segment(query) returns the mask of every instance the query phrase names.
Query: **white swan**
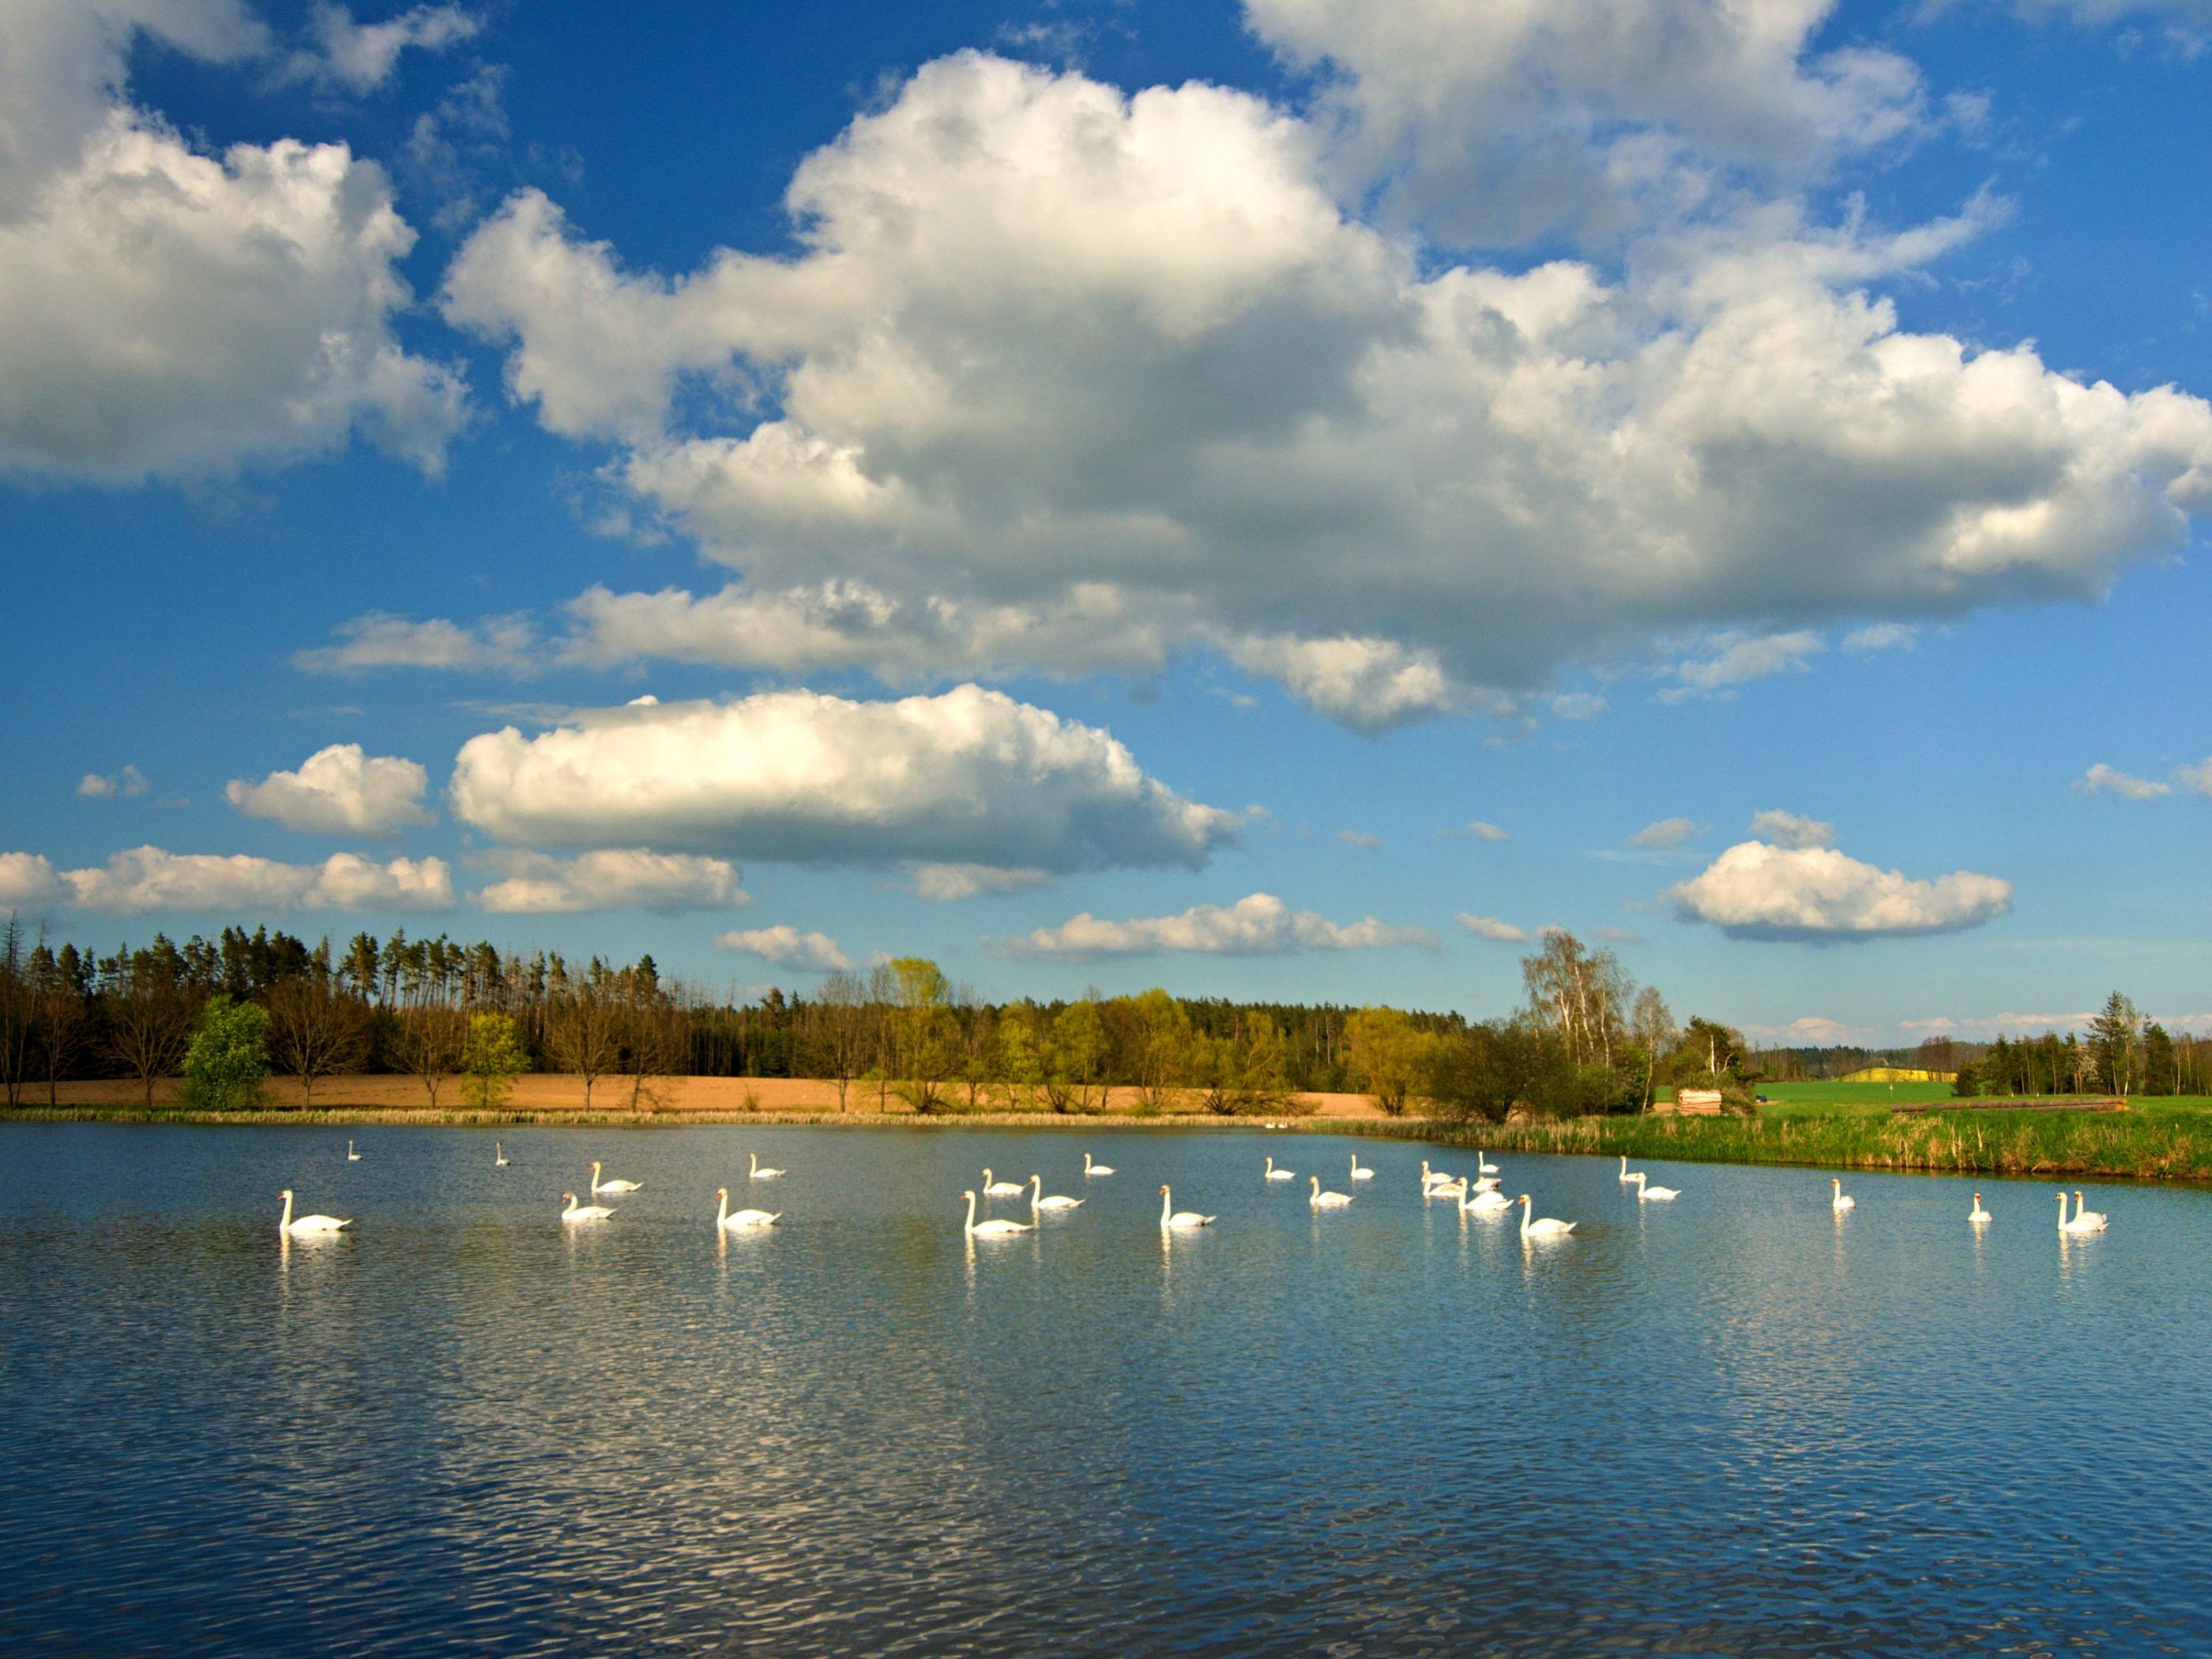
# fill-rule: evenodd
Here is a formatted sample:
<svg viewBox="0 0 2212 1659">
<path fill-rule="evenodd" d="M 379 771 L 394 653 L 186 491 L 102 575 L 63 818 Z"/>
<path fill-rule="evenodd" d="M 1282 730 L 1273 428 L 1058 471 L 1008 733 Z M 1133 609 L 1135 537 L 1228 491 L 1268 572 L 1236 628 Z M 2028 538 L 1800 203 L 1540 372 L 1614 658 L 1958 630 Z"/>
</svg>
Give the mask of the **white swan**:
<svg viewBox="0 0 2212 1659">
<path fill-rule="evenodd" d="M 1516 1201 L 1524 1206 L 1520 1231 L 1523 1237 L 1550 1238 L 1563 1237 L 1573 1232 L 1578 1223 L 1563 1222 L 1553 1218 L 1533 1218 L 1533 1199 L 1525 1193 Z"/>
<path fill-rule="evenodd" d="M 780 1178 L 787 1173 L 784 1169 L 758 1165 L 757 1153 L 749 1152 L 749 1180 Z"/>
<path fill-rule="evenodd" d="M 1041 1195 L 1041 1176 L 1033 1175 L 1029 1184 L 1032 1208 L 1050 1211 L 1066 1211 L 1079 1207 L 1087 1200 L 1060 1195 Z"/>
<path fill-rule="evenodd" d="M 495 1168 L 505 1168 L 509 1166 L 510 1161 L 504 1153 L 501 1143 L 495 1139 Z"/>
<path fill-rule="evenodd" d="M 1839 1178 L 1832 1178 L 1832 1207 L 1835 1212 L 1841 1212 L 1854 1209 L 1856 1206 L 1856 1198 L 1841 1194 Z"/>
<path fill-rule="evenodd" d="M 600 1177 L 602 1164 L 595 1161 L 591 1164 L 592 1180 L 590 1190 L 594 1196 L 603 1194 L 623 1194 L 640 1190 L 642 1183 L 623 1179 L 602 1181 Z"/>
<path fill-rule="evenodd" d="M 1266 1158 L 1264 1179 L 1273 1182 L 1288 1182 L 1295 1179 L 1295 1172 L 1284 1169 L 1276 1169 L 1271 1155 Z"/>
<path fill-rule="evenodd" d="M 1493 1176 L 1500 1173 L 1499 1166 L 1486 1161 L 1486 1156 L 1483 1150 L 1478 1148 L 1478 1174 Z"/>
<path fill-rule="evenodd" d="M 1505 1198 L 1493 1185 L 1475 1190 L 1459 1203 L 1462 1212 L 1496 1213 L 1511 1207 L 1512 1201 Z"/>
<path fill-rule="evenodd" d="M 987 1167 L 983 1170 L 982 1193 L 986 1198 L 994 1196 L 1006 1197 L 1020 1195 L 1024 1190 L 1024 1183 L 993 1180 L 993 1170 Z"/>
<path fill-rule="evenodd" d="M 564 1207 L 561 1212 L 561 1219 L 565 1223 L 592 1223 L 608 1220 L 615 1215 L 614 1209 L 602 1206 L 579 1206 L 577 1195 L 571 1192 L 563 1192 Z"/>
<path fill-rule="evenodd" d="M 1477 1193 L 1498 1191 L 1500 1188 L 1500 1178 L 1496 1176 L 1485 1176 L 1470 1182 L 1470 1190 Z"/>
<path fill-rule="evenodd" d="M 1978 1191 L 1973 1194 L 1973 1204 L 1968 1218 L 1970 1223 L 1978 1225 L 1992 1219 L 1991 1213 L 1983 1206 L 1981 1194 Z"/>
<path fill-rule="evenodd" d="M 972 1189 L 964 1191 L 963 1196 L 968 1206 L 964 1231 L 970 1235 L 988 1237 L 1006 1237 L 1033 1231 L 1034 1224 L 1024 1224 L 1005 1219 L 993 1219 L 979 1222 L 975 1219 L 976 1194 Z"/>
<path fill-rule="evenodd" d="M 1310 1176 L 1312 1190 L 1310 1204 L 1314 1207 L 1339 1207 L 1350 1205 L 1352 1200 L 1350 1195 L 1334 1191 L 1322 1191 L 1317 1176 Z"/>
<path fill-rule="evenodd" d="M 2083 1194 L 2079 1188 L 2075 1191 L 2075 1221 L 2080 1222 L 2086 1221 L 2092 1231 L 2103 1231 L 2108 1224 L 2108 1216 L 2104 1212 L 2086 1211 L 2083 1201 Z"/>
<path fill-rule="evenodd" d="M 1441 1185 L 1448 1185 L 1458 1179 L 1443 1171 L 1432 1170 L 1429 1162 L 1425 1159 L 1421 1163 L 1420 1174 L 1421 1184 L 1425 1193 L 1432 1188 Z"/>
<path fill-rule="evenodd" d="M 1093 1164 L 1091 1153 L 1085 1152 L 1084 1172 L 1085 1177 L 1109 1176 L 1115 1173 L 1114 1167 Z"/>
<path fill-rule="evenodd" d="M 1679 1189 L 1650 1185 L 1648 1173 L 1638 1172 L 1636 1176 L 1638 1200 L 1673 1200 L 1680 1196 Z"/>
<path fill-rule="evenodd" d="M 745 1208 L 732 1213 L 727 1209 L 728 1189 L 724 1188 L 716 1189 L 719 1201 L 717 1224 L 719 1227 L 731 1229 L 769 1226 L 776 1224 L 781 1212 L 769 1212 L 756 1208 Z"/>
<path fill-rule="evenodd" d="M 294 1235 L 332 1234 L 353 1224 L 351 1218 L 343 1219 L 323 1214 L 310 1214 L 294 1218 L 294 1192 L 286 1188 L 281 1194 L 283 1203 L 283 1211 L 279 1224 L 279 1232 Z"/>
<path fill-rule="evenodd" d="M 1450 1181 L 1439 1182 L 1425 1189 L 1424 1199 L 1437 1199 L 1452 1200 L 1461 1200 L 1468 1194 L 1469 1183 L 1465 1177 L 1460 1177 Z"/>
<path fill-rule="evenodd" d="M 2059 1230 L 2062 1233 L 2081 1235 L 2104 1231 L 2107 1224 L 2107 1218 L 2100 1212 L 2078 1213 L 2069 1220 L 2065 1208 L 2067 1194 L 2063 1188 L 2057 1194 L 2060 1208 Z"/>
<path fill-rule="evenodd" d="M 1375 1170 L 1370 1168 L 1364 1168 L 1358 1164 L 1356 1150 L 1352 1155 L 1351 1164 L 1351 1179 L 1356 1182 L 1374 1179 Z"/>
<path fill-rule="evenodd" d="M 349 1139 L 347 1152 L 347 1161 L 361 1161 L 359 1153 L 356 1151 L 354 1141 Z"/>
<path fill-rule="evenodd" d="M 1212 1224 L 1217 1218 L 1188 1211 L 1172 1211 L 1170 1188 L 1164 1184 L 1159 1189 L 1163 1200 L 1160 1224 L 1163 1229 L 1194 1229 Z"/>
<path fill-rule="evenodd" d="M 1620 1161 L 1619 1182 L 1625 1184 L 1634 1183 L 1642 1178 L 1639 1173 L 1632 1171 L 1627 1168 L 1628 1161 L 1626 1155 L 1621 1155 Z"/>
</svg>

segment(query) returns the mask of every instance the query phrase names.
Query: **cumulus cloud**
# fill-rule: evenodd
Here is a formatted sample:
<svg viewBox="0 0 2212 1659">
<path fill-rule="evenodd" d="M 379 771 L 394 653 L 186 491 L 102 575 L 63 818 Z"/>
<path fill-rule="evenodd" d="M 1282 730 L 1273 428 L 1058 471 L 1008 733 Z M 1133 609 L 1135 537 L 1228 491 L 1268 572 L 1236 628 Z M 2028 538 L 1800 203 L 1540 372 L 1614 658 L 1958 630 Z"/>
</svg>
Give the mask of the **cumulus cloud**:
<svg viewBox="0 0 2212 1659">
<path fill-rule="evenodd" d="M 394 667 L 528 674 L 544 667 L 536 629 L 526 617 L 497 616 L 469 629 L 441 620 L 417 621 L 375 611 L 340 624 L 334 644 L 296 652 L 293 665 L 307 672 L 343 673 Z"/>
<path fill-rule="evenodd" d="M 564 860 L 538 854 L 513 853 L 501 859 L 504 878 L 469 896 L 481 908 L 499 914 L 566 914 L 633 908 L 666 913 L 744 907 L 752 902 L 740 885 L 738 870 L 726 860 L 693 855 L 662 854 L 640 849 L 605 849 Z"/>
<path fill-rule="evenodd" d="M 1307 122 L 1218 86 L 1153 87 L 1132 96 L 1078 76 L 966 52 L 928 65 L 800 165 L 787 196 L 800 249 L 787 258 L 720 251 L 688 275 L 632 270 L 546 198 L 518 193 L 468 240 L 443 295 L 448 319 L 507 348 L 507 385 L 550 431 L 616 447 L 607 477 L 655 521 L 738 573 L 720 593 L 592 592 L 540 656 L 604 665 L 668 657 L 786 672 L 865 668 L 890 684 L 1019 673 L 1151 672 L 1178 653 L 1211 650 L 1358 729 L 1467 712 L 1511 714 L 1543 692 L 1563 667 L 1642 659 L 1672 637 L 1705 642 L 1671 672 L 1676 695 L 1717 696 L 1761 675 L 1802 668 L 1821 647 L 1820 629 L 1956 614 L 1982 604 L 2098 592 L 2129 563 L 2185 540 L 2189 514 L 2212 506 L 2212 407 L 2167 388 L 2131 394 L 2051 373 L 2030 347 L 1975 348 L 1903 328 L 1869 286 L 1922 268 L 1994 221 L 1984 202 L 1952 220 L 1881 234 L 1856 222 L 1826 228 L 1785 202 L 1684 228 L 1614 275 L 1565 259 L 1510 270 L 1429 255 L 1346 216 Z M 1818 7 L 1800 7 L 1746 34 L 1751 9 L 1690 7 L 1676 33 L 1711 38 L 1714 64 L 1761 66 L 1773 131 L 1856 131 L 1804 112 L 1827 99 L 1856 107 L 1829 71 L 1880 60 L 1802 57 Z M 1498 51 L 1565 51 L 1566 25 L 1532 21 L 1537 9 L 1395 8 L 1486 40 L 1489 9 L 1521 18 Z M 1625 1 L 1604 11 L 1590 50 L 1642 63 L 1648 27 Z M 1753 106 L 1684 94 L 1687 112 Z"/>
<path fill-rule="evenodd" d="M 2145 801 L 2172 793 L 2171 784 L 2129 774 L 2100 762 L 2092 764 L 2072 786 L 2079 792 L 2088 794 L 2110 793 L 2131 801 Z M 2189 787 L 2198 787 L 2195 779 L 2186 775 L 2192 769 L 2184 769 L 2176 775 Z"/>
<path fill-rule="evenodd" d="M 392 76 L 403 50 L 412 48 L 435 52 L 477 34 L 478 21 L 456 6 L 422 4 L 380 23 L 358 23 L 348 8 L 320 0 L 311 9 L 309 28 L 313 49 L 293 54 L 288 70 L 293 77 L 319 81 L 361 95 L 374 90 Z"/>
<path fill-rule="evenodd" d="M 909 890 L 918 896 L 935 902 L 952 902 L 986 895 L 997 896 L 1030 890 L 1051 879 L 1050 872 L 1031 868 L 1001 868 L 975 864 L 921 864 L 915 869 Z"/>
<path fill-rule="evenodd" d="M 122 796 L 134 797 L 146 793 L 149 787 L 148 780 L 135 764 L 127 764 L 116 772 L 106 775 L 88 773 L 80 780 L 76 793 L 84 798 L 109 799 Z"/>
<path fill-rule="evenodd" d="M 1118 921 L 1099 920 L 1086 911 L 1053 928 L 1039 928 L 1021 938 L 999 942 L 995 950 L 1006 956 L 1083 959 L 1153 954 L 1165 951 L 1243 955 L 1279 955 L 1309 951 L 1437 946 L 1434 934 L 1425 928 L 1388 926 L 1370 916 L 1352 925 L 1334 923 L 1310 911 L 1292 912 L 1279 897 L 1255 892 L 1228 907 L 1200 904 L 1176 915 Z"/>
<path fill-rule="evenodd" d="M 1835 837 L 1834 824 L 1778 810 L 1768 810 L 1754 814 L 1749 828 L 1753 837 L 1785 848 L 1798 849 L 1832 846 Z"/>
<path fill-rule="evenodd" d="M 1831 847 L 1787 848 L 1753 840 L 1729 848 L 1702 873 L 1667 893 L 1682 920 L 1710 923 L 1734 938 L 1748 939 L 1839 941 L 1954 932 L 1981 925 L 2009 912 L 2012 886 L 2000 878 L 1961 871 L 1930 880 L 1914 880 L 1848 857 Z"/>
<path fill-rule="evenodd" d="M 1134 866 L 1200 866 L 1238 835 L 1238 816 L 1188 800 L 1144 773 L 1127 748 L 1108 734 L 993 691 L 966 685 L 939 696 L 868 703 L 801 691 L 765 693 L 732 702 L 645 703 L 589 714 L 532 738 L 513 727 L 469 740 L 458 755 L 451 793 L 456 815 L 498 840 L 540 848 L 630 846 L 826 864 L 914 861 L 1063 872 Z"/>
<path fill-rule="evenodd" d="M 0 469 L 113 483 L 229 475 L 246 465 L 330 450 L 357 433 L 433 471 L 465 412 L 464 386 L 453 371 L 404 350 L 391 322 L 410 297 L 397 268 L 415 243 L 381 169 L 340 144 L 237 144 L 217 156 L 199 153 L 157 118 L 122 100 L 130 41 L 147 33 L 210 61 L 234 61 L 263 50 L 265 34 L 242 7 L 213 0 L 21 0 L 9 14 L 9 52 L 0 58 Z"/>
<path fill-rule="evenodd" d="M 1669 850 L 1680 847 L 1705 832 L 1708 827 L 1688 817 L 1674 816 L 1649 823 L 1627 838 L 1629 847 L 1647 851 Z"/>
<path fill-rule="evenodd" d="M 1911 624 L 1888 623 L 1868 625 L 1849 632 L 1841 641 L 1841 648 L 1847 653 L 1858 654 L 1894 649 L 1909 649 L 1917 642 L 1918 629 Z"/>
<path fill-rule="evenodd" d="M 416 762 L 396 757 L 368 757 L 360 744 L 331 744 L 311 756 L 296 771 L 277 770 L 255 784 L 234 778 L 226 785 L 225 798 L 241 812 L 312 833 L 386 836 L 401 828 L 429 823 L 421 803 L 428 787 L 427 770 Z"/>
<path fill-rule="evenodd" d="M 849 969 L 854 964 L 833 939 L 819 932 L 801 933 L 786 923 L 775 927 L 726 933 L 717 941 L 724 948 L 756 956 L 779 966 L 797 970 L 824 972 Z"/>
<path fill-rule="evenodd" d="M 163 911 L 230 911 L 294 908 L 344 910 L 436 911 L 451 908 L 453 899 L 449 867 L 441 859 L 395 859 L 381 864 L 350 853 L 337 853 L 319 864 L 295 865 L 250 855 L 177 854 L 149 845 L 112 854 L 104 866 L 56 872 L 44 857 L 19 854 L 0 854 L 0 902 L 64 902 L 82 909 L 125 915 Z"/>
<path fill-rule="evenodd" d="M 1520 943 L 1527 941 L 1531 936 L 1527 930 L 1494 917 L 1462 912 L 1457 918 L 1462 926 L 1478 938 L 1499 943 Z"/>
</svg>

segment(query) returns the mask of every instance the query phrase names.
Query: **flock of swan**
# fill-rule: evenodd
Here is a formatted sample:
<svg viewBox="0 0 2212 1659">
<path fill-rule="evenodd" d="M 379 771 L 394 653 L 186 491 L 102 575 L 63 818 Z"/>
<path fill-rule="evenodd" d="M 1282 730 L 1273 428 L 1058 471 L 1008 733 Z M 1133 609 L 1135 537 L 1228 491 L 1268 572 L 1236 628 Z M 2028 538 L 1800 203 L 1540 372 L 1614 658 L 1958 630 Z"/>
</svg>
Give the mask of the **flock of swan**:
<svg viewBox="0 0 2212 1659">
<path fill-rule="evenodd" d="M 1454 1176 L 1421 1161 L 1419 1182 L 1423 1200 L 1455 1202 L 1462 1213 L 1495 1216 L 1521 1206 L 1520 1234 L 1525 1239 L 1562 1238 L 1573 1234 L 1580 1223 L 1534 1215 L 1531 1194 L 1506 1199 L 1500 1187 L 1500 1169 L 1478 1148 L 1474 1176 Z M 1000 1180 L 986 1166 L 979 1186 L 983 1200 L 1027 1198 L 1032 1218 L 1026 1222 L 1001 1218 L 978 1218 L 978 1190 L 963 1190 L 965 1235 L 980 1237 L 1009 1237 L 1033 1232 L 1042 1213 L 1073 1212 L 1088 1200 L 1043 1193 L 1042 1175 L 1033 1174 L 1025 1181 Z M 353 1219 L 318 1213 L 294 1216 L 295 1193 L 288 1188 L 280 1194 L 283 1207 L 277 1231 L 287 1236 L 334 1235 L 354 1224 Z M 2101 1234 L 2110 1224 L 2106 1212 L 2087 1210 L 2083 1191 L 2073 1191 L 2074 1213 L 2068 1215 L 2066 1190 L 2058 1190 L 2058 1231 L 2068 1237 Z M 717 1188 L 717 1229 L 738 1230 L 775 1226 L 784 1214 L 752 1206 L 730 1211 L 728 1188 Z M 1171 1188 L 1162 1184 L 1160 1225 L 1164 1232 L 1212 1226 L 1217 1216 L 1173 1207 Z M 581 1204 L 574 1191 L 562 1192 L 560 1221 L 570 1224 L 601 1223 L 615 1218 L 616 1208 L 602 1203 Z M 1679 1189 L 1651 1184 L 1648 1172 L 1632 1170 L 1622 1155 L 1618 1178 L 1622 1185 L 1634 1185 L 1638 1202 L 1673 1201 L 1681 1196 Z M 626 1196 L 642 1190 L 643 1182 L 605 1177 L 602 1161 L 590 1163 L 589 1194 L 594 1199 Z M 1322 1188 L 1321 1176 L 1309 1175 L 1309 1206 L 1316 1211 L 1346 1209 L 1355 1201 L 1352 1194 Z M 779 1180 L 787 1170 L 761 1164 L 757 1153 L 748 1153 L 748 1182 Z M 1856 1209 L 1856 1199 L 1843 1191 L 1840 1177 L 1832 1177 L 1832 1210 L 1839 1217 Z M 1277 1165 L 1272 1155 L 1266 1157 L 1261 1177 L 1268 1184 L 1294 1182 L 1296 1172 Z M 1977 1190 L 1967 1220 L 1978 1232 L 1994 1218 Z M 1085 1180 L 1113 1176 L 1116 1171 L 1085 1152 L 1082 1174 Z M 1349 1182 L 1354 1186 L 1375 1179 L 1376 1170 L 1361 1164 L 1356 1149 L 1351 1156 Z M 501 1142 L 495 1141 L 495 1168 L 511 1167 Z M 358 1163 L 362 1156 L 349 1139 L 346 1161 Z"/>
</svg>

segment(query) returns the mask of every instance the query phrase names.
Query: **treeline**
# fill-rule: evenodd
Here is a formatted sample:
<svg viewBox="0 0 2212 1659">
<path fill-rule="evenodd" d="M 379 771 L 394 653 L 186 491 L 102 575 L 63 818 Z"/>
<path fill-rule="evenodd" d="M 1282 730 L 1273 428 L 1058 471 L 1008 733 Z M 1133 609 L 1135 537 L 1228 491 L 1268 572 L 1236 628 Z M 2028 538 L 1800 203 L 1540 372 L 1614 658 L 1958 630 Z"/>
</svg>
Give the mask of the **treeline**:
<svg viewBox="0 0 2212 1659">
<path fill-rule="evenodd" d="M 96 953 L 26 935 L 12 918 L 0 934 L 0 1082 L 12 1107 L 73 1079 L 129 1079 L 149 1105 L 157 1079 L 179 1073 L 195 1040 L 219 1025 L 226 1045 L 259 1041 L 273 1069 L 297 1080 L 303 1105 L 323 1079 L 358 1071 L 414 1075 L 432 1107 L 493 1019 L 501 1049 L 524 1068 L 580 1076 L 586 1099 L 610 1080 L 630 1105 L 650 1102 L 657 1080 L 683 1075 L 811 1078 L 834 1083 L 842 1105 L 1086 1113 L 1103 1109 L 1109 1089 L 1132 1091 L 1139 1110 L 1275 1111 L 1303 1092 L 1367 1092 L 1394 1114 L 1418 1100 L 1446 1116 L 1561 1115 L 1647 1109 L 1658 1089 L 1694 1080 L 1742 1100 L 1757 1069 L 1740 1033 L 1704 1018 L 1680 1029 L 1656 989 L 1636 988 L 1612 954 L 1553 933 L 1523 963 L 1527 1006 L 1497 1021 L 1392 1009 L 1176 999 L 1159 988 L 1130 996 L 986 1003 L 921 957 L 829 975 L 811 998 L 775 992 L 739 1006 L 661 975 L 649 954 L 628 966 L 438 939 L 357 935 L 343 947 L 259 928 Z"/>
<path fill-rule="evenodd" d="M 2129 997 L 2115 990 L 2085 1033 L 2013 1038 L 2002 1036 L 1957 1066 L 1956 1097 L 2112 1094 L 2154 1097 L 2204 1094 L 2212 1074 L 2212 1039 L 2170 1033 L 2160 1023 L 2145 1018 Z"/>
</svg>

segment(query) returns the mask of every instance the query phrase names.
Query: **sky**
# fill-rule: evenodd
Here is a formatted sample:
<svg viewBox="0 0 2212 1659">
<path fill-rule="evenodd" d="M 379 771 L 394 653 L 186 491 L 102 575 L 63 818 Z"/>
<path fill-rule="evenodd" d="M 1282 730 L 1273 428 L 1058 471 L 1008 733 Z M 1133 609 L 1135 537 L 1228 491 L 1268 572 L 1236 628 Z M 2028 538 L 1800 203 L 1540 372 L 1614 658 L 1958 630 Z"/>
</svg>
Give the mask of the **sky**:
<svg viewBox="0 0 2212 1659">
<path fill-rule="evenodd" d="M 1135 990 L 1505 1012 L 1540 931 L 1565 927 L 1692 1012 L 1777 1042 L 1887 1043 L 2069 1024 L 2118 988 L 2169 1024 L 2212 1030 L 2204 526 L 2212 509 L 2212 6 L 2204 0 L 1465 0 L 734 7 L 255 4 L 243 0 L 9 0 L 0 66 L 0 524 L 10 648 L 1 668 L 0 908 L 100 949 L 246 921 L 335 938 L 397 929 L 631 959 L 739 994 L 919 953 L 991 999 Z"/>
</svg>

